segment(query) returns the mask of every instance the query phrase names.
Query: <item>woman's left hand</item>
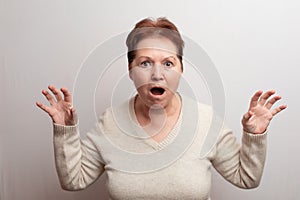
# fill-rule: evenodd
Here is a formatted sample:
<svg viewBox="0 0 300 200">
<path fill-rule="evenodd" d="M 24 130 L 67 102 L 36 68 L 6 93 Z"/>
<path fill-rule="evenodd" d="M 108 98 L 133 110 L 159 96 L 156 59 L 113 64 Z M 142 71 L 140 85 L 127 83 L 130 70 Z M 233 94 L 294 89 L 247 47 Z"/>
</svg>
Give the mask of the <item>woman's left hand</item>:
<svg viewBox="0 0 300 200">
<path fill-rule="evenodd" d="M 261 91 L 256 92 L 251 99 L 250 106 L 248 112 L 244 115 L 242 120 L 243 130 L 250 133 L 255 134 L 261 134 L 265 132 L 270 122 L 274 116 L 283 110 L 287 107 L 286 105 L 282 105 L 272 110 L 271 111 L 271 107 L 278 101 L 282 98 L 279 96 L 275 96 L 271 98 L 270 97 L 276 92 L 273 90 L 264 93 Z"/>
</svg>

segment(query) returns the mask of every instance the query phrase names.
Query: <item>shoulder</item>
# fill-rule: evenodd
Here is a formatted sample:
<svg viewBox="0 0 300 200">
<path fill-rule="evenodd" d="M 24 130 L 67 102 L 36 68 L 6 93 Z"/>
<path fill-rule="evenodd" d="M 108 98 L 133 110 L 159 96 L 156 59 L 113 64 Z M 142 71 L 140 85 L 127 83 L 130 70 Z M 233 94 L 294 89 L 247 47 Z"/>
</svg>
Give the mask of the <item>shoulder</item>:
<svg viewBox="0 0 300 200">
<path fill-rule="evenodd" d="M 189 117 L 189 125 L 192 120 L 195 124 L 196 120 L 192 118 L 198 118 L 197 119 L 197 133 L 199 136 L 199 141 L 204 144 L 201 149 L 201 157 L 207 156 L 209 152 L 214 152 L 216 145 L 229 136 L 232 137 L 232 132 L 230 128 L 226 125 L 225 120 L 224 113 L 220 113 L 216 111 L 213 105 L 206 104 L 190 98 L 184 98 L 187 99 L 184 103 L 187 105 L 189 112 L 192 112 L 193 117 Z"/>
<path fill-rule="evenodd" d="M 102 128 L 106 131 L 110 130 L 114 130 L 124 126 L 124 124 L 128 124 L 128 121 L 131 117 L 130 112 L 131 99 L 127 100 L 125 100 L 125 101 L 118 105 L 109 107 L 105 109 L 103 113 L 98 117 L 98 122 Z"/>
<path fill-rule="evenodd" d="M 131 99 L 127 100 L 118 105 L 115 106 L 111 106 L 105 109 L 104 112 L 101 113 L 98 118 L 102 121 L 103 120 L 110 120 L 116 116 L 119 115 L 119 116 L 125 113 L 128 113 L 129 109 L 129 107 Z"/>
<path fill-rule="evenodd" d="M 199 112 L 204 115 L 212 116 L 214 114 L 214 110 L 212 106 L 210 105 L 199 102 L 197 102 L 198 112 Z"/>
<path fill-rule="evenodd" d="M 198 101 L 198 100 L 188 96 L 182 96 L 183 108 L 184 112 L 188 114 L 193 114 L 196 118 L 196 116 L 200 117 L 204 119 L 210 119 L 214 114 L 215 113 L 212 105 L 206 104 L 202 102 Z"/>
</svg>

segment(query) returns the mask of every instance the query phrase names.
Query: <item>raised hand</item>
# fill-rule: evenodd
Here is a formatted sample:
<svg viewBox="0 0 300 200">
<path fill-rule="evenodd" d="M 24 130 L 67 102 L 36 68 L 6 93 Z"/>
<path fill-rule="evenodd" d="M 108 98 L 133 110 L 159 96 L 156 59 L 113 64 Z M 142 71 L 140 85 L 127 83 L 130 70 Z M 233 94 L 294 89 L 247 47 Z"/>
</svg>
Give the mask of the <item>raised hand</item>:
<svg viewBox="0 0 300 200">
<path fill-rule="evenodd" d="M 46 90 L 42 90 L 42 93 L 46 98 L 50 104 L 50 106 L 45 105 L 40 102 L 36 102 L 36 105 L 47 113 L 48 113 L 50 117 L 51 117 L 53 122 L 62 125 L 75 125 L 77 122 L 77 115 L 75 110 L 72 106 L 72 97 L 70 92 L 66 88 L 62 88 L 59 90 L 57 89 L 53 86 L 49 86 L 48 89 L 54 94 L 52 95 Z M 62 99 L 62 95 L 63 93 L 63 97 Z"/>
<path fill-rule="evenodd" d="M 271 98 L 270 97 L 275 94 L 275 90 L 271 90 L 264 93 L 261 91 L 256 92 L 251 99 L 250 106 L 248 112 L 244 115 L 242 120 L 243 130 L 250 133 L 257 134 L 261 134 L 265 132 L 270 122 L 274 116 L 283 110 L 287 107 L 286 105 L 282 105 L 271 110 L 272 106 L 279 100 L 282 98 L 279 96 L 275 96 Z"/>
</svg>

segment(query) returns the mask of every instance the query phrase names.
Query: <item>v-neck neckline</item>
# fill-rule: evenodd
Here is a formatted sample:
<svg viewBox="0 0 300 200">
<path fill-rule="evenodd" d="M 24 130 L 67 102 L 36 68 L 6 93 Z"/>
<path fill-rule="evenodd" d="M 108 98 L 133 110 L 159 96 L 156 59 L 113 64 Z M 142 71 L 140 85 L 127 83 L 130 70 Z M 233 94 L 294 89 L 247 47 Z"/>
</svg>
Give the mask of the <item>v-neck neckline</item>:
<svg viewBox="0 0 300 200">
<path fill-rule="evenodd" d="M 143 128 L 139 123 L 135 112 L 134 106 L 136 95 L 129 100 L 129 107 L 128 105 L 129 110 L 129 114 L 134 124 L 133 128 L 137 135 L 141 136 L 143 141 L 147 144 L 149 145 L 156 150 L 158 150 L 162 149 L 172 142 L 174 138 L 178 135 L 181 125 L 182 121 L 182 117 L 183 101 L 182 102 L 180 112 L 176 122 L 173 127 L 172 129 L 164 139 L 159 142 L 153 139 Z M 182 97 L 180 95 L 180 97 L 182 101 Z"/>
</svg>

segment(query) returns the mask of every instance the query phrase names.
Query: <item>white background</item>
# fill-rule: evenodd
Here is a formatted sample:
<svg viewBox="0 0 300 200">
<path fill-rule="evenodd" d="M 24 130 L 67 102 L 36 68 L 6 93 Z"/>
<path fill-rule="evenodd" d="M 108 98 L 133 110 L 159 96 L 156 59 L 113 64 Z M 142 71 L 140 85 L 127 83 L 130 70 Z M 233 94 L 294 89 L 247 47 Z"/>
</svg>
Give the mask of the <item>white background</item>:
<svg viewBox="0 0 300 200">
<path fill-rule="evenodd" d="M 269 129 L 268 152 L 264 175 L 259 188 L 252 190 L 241 190 L 226 182 L 215 172 L 213 178 L 212 199 L 248 200 L 299 199 L 300 195 L 300 152 L 298 124 L 300 110 L 298 105 L 300 80 L 298 76 L 300 64 L 300 26 L 300 1 L 282 0 L 254 0 L 250 1 L 232 0 L 188 1 L 160 0 L 144 1 L 138 0 L 118 1 L 114 0 L 106 1 L 92 0 L 82 1 L 0 0 L 0 111 L 1 115 L 0 124 L 1 129 L 0 148 L 0 200 L 33 200 L 108 199 L 102 177 L 93 185 L 84 191 L 76 192 L 67 192 L 60 189 L 54 165 L 52 138 L 52 127 L 50 118 L 35 106 L 36 101 L 46 102 L 41 94 L 41 90 L 51 84 L 72 89 L 79 68 L 84 60 L 96 45 L 120 33 L 131 30 L 134 24 L 142 18 L 166 16 L 177 25 L 181 33 L 197 42 L 207 53 L 214 63 L 222 79 L 226 97 L 226 121 L 240 139 L 240 121 L 242 114 L 246 111 L 250 97 L 258 89 L 275 89 L 284 99 L 280 102 L 288 104 L 288 109 L 274 118 Z M 84 130 L 94 123 L 94 117 L 79 116 Z M 107 103 L 107 99 L 97 103 L 103 108 Z M 123 66 L 119 66 L 124 69 L 128 68 L 125 61 Z"/>
</svg>

